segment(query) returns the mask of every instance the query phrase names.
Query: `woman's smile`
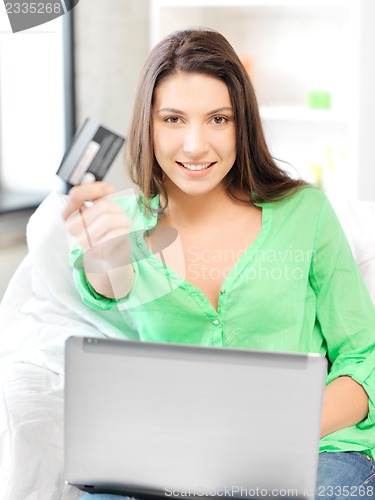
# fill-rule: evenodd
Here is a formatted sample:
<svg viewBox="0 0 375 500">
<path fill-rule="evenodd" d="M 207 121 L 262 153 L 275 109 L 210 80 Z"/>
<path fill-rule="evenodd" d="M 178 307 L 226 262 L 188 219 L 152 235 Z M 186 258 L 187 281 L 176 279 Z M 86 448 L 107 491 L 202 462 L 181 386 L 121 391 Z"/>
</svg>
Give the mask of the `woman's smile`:
<svg viewBox="0 0 375 500">
<path fill-rule="evenodd" d="M 194 196 L 203 195 L 218 187 L 232 167 L 236 158 L 236 138 L 233 111 L 228 89 L 225 83 L 215 78 L 201 74 L 177 72 L 162 81 L 156 90 L 153 112 L 154 147 L 156 160 L 166 176 L 165 183 L 168 191 L 181 192 Z"/>
<path fill-rule="evenodd" d="M 182 162 L 176 161 L 177 165 L 185 169 L 190 174 L 204 174 L 208 170 L 212 168 L 213 168 L 216 163 L 217 162 L 201 162 L 197 163 L 187 162 Z"/>
</svg>

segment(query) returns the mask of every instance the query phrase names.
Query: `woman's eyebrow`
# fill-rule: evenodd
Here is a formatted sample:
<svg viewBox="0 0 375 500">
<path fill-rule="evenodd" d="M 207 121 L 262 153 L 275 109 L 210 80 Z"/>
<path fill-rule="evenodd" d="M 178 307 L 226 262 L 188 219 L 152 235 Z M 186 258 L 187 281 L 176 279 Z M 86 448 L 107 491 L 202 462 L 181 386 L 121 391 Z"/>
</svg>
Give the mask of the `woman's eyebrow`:
<svg viewBox="0 0 375 500">
<path fill-rule="evenodd" d="M 233 108 L 229 106 L 225 106 L 213 110 L 208 113 L 207 112 L 207 116 L 223 112 L 233 112 Z"/>
<path fill-rule="evenodd" d="M 160 113 L 171 113 L 183 115 L 185 114 L 184 112 L 175 108 L 170 108 L 166 107 L 164 108 L 159 109 L 155 112 L 162 114 Z"/>
<path fill-rule="evenodd" d="M 173 113 L 181 115 L 185 115 L 186 114 L 184 111 L 174 108 L 165 107 L 158 110 L 157 109 L 157 113 Z M 233 112 L 233 111 L 232 107 L 228 106 L 223 106 L 225 107 L 220 107 L 213 110 L 207 113 L 207 116 L 223 112 Z"/>
</svg>

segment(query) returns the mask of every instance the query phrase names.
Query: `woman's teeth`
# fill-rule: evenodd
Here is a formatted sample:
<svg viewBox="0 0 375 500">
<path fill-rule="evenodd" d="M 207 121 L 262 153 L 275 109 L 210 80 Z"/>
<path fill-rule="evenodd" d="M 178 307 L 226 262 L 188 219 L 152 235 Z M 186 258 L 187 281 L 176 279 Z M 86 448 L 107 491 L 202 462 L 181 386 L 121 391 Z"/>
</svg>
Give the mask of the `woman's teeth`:
<svg viewBox="0 0 375 500">
<path fill-rule="evenodd" d="M 211 166 L 214 163 L 210 163 L 198 165 L 194 165 L 186 163 L 182 163 L 178 162 L 185 168 L 193 171 L 203 170 Z"/>
</svg>

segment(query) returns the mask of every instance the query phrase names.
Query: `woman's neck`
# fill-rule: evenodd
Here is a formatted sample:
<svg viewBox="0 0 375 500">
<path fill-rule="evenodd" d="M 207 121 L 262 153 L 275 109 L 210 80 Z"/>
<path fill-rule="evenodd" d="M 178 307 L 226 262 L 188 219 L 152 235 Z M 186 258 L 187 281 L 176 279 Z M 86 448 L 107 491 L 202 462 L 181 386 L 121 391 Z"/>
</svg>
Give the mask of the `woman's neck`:
<svg viewBox="0 0 375 500">
<path fill-rule="evenodd" d="M 165 220 L 167 224 L 176 227 L 194 228 L 198 229 L 208 225 L 222 224 L 224 220 L 232 218 L 239 206 L 244 207 L 243 203 L 236 201 L 229 196 L 223 186 L 218 186 L 215 189 L 202 195 L 191 196 L 179 190 L 168 190 L 168 205 L 165 214 Z"/>
</svg>

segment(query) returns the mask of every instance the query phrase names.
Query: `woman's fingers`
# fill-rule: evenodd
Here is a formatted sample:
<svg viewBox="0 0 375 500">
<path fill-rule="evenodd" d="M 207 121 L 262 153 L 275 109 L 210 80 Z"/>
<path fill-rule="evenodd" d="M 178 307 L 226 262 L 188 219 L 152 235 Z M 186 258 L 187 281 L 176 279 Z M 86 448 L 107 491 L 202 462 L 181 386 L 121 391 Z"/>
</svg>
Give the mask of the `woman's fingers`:
<svg viewBox="0 0 375 500">
<path fill-rule="evenodd" d="M 66 206 L 62 214 L 65 221 L 76 211 L 80 209 L 84 205 L 85 201 L 92 201 L 97 200 L 115 192 L 115 187 L 109 184 L 99 181 L 95 182 L 82 184 L 75 186 L 70 190 Z"/>
<path fill-rule="evenodd" d="M 112 201 L 107 199 L 99 199 L 90 207 L 82 207 L 69 216 L 66 222 L 67 230 L 76 240 L 79 246 L 84 250 L 116 238 L 122 235 L 126 235 L 129 231 L 131 223 L 121 207 Z M 114 241 L 112 246 L 116 245 Z"/>
</svg>

